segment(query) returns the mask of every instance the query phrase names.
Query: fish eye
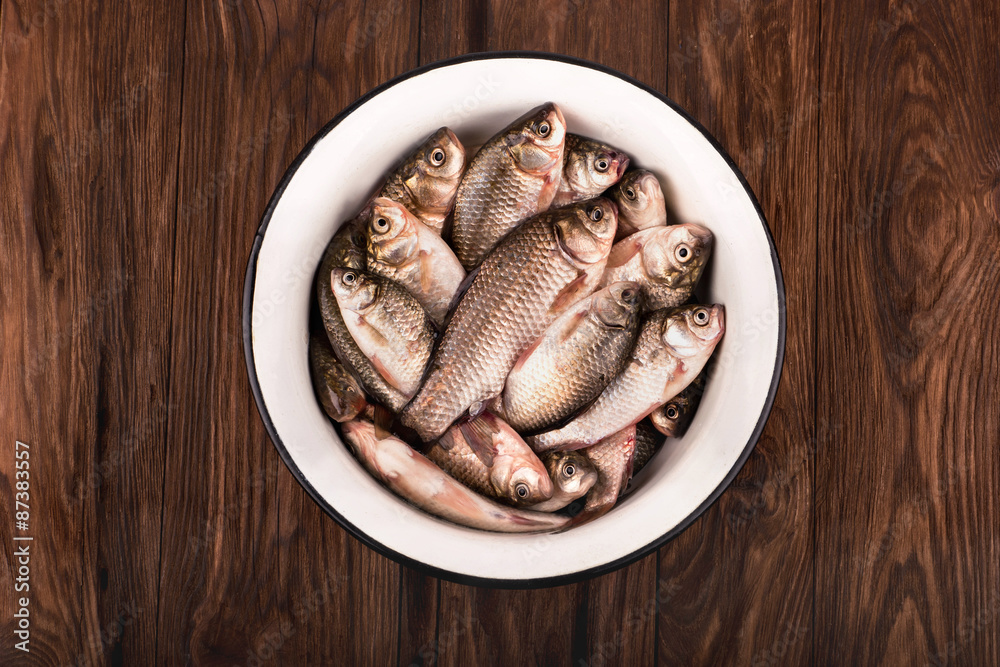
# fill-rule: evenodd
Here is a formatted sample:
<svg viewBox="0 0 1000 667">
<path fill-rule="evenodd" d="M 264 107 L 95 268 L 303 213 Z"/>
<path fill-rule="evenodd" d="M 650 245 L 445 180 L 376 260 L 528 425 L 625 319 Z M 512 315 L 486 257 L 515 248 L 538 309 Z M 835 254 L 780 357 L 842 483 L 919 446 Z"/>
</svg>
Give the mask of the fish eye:
<svg viewBox="0 0 1000 667">
<path fill-rule="evenodd" d="M 624 189 L 624 193 L 626 198 L 630 200 L 635 200 L 637 196 L 635 189 L 630 186 Z"/>
<path fill-rule="evenodd" d="M 527 497 L 529 493 L 529 489 L 527 485 L 523 482 L 517 484 L 515 488 L 515 492 L 518 497 L 523 499 Z"/>
<path fill-rule="evenodd" d="M 551 125 L 546 121 L 542 121 L 544 122 L 539 123 L 536 129 L 536 133 L 541 137 L 545 138 L 550 134 L 551 130 Z"/>
<path fill-rule="evenodd" d="M 630 301 L 636 296 L 636 292 L 631 288 L 627 288 L 622 291 L 621 295 L 622 299 L 626 301 Z"/>
<path fill-rule="evenodd" d="M 610 167 L 610 161 L 605 157 L 601 157 L 596 161 L 595 166 L 598 172 L 606 172 Z"/>
<path fill-rule="evenodd" d="M 682 263 L 687 262 L 693 255 L 693 254 L 690 248 L 687 244 L 679 244 L 675 251 L 675 255 L 678 260 Z"/>
<path fill-rule="evenodd" d="M 352 285 L 356 283 L 357 279 L 357 275 L 352 272 L 346 272 L 342 277 L 342 282 L 347 285 Z"/>
<path fill-rule="evenodd" d="M 576 470 L 574 464 L 567 464 L 564 468 L 563 472 L 565 477 L 571 477 L 575 474 Z"/>
<path fill-rule="evenodd" d="M 679 412 L 675 405 L 671 404 L 666 407 L 665 413 L 668 419 L 674 420 L 679 416 Z"/>
<path fill-rule="evenodd" d="M 604 215 L 603 210 L 599 207 L 595 206 L 590 210 L 589 215 L 590 219 L 596 222 L 601 220 Z"/>
<path fill-rule="evenodd" d="M 389 222 L 384 216 L 380 216 L 373 219 L 373 228 L 378 232 L 384 232 L 389 229 Z"/>
<path fill-rule="evenodd" d="M 694 316 L 694 320 L 696 324 L 700 326 L 704 326 L 708 323 L 710 318 L 707 309 L 702 308 L 695 311 Z"/>
<path fill-rule="evenodd" d="M 444 162 L 446 157 L 444 151 L 439 148 L 435 148 L 430 154 L 429 159 L 432 165 L 437 166 L 441 166 Z"/>
</svg>

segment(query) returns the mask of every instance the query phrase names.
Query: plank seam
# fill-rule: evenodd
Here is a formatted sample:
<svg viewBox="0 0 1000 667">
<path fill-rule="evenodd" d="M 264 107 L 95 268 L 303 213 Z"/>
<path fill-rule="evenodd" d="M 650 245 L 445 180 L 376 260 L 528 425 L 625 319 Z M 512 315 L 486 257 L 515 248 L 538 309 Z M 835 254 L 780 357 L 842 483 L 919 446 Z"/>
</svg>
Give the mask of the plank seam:
<svg viewBox="0 0 1000 667">
<path fill-rule="evenodd" d="M 170 342 L 167 353 L 168 364 L 167 371 L 167 397 L 168 415 L 164 425 L 162 478 L 161 485 L 161 510 L 157 573 L 157 597 L 155 619 L 153 655 L 155 661 L 159 653 L 160 605 L 162 598 L 162 565 L 165 513 L 165 489 L 168 464 L 166 443 L 169 442 L 170 420 L 169 413 L 172 402 L 172 364 L 174 309 L 173 297 L 171 299 L 168 338 Z M 186 63 L 186 40 L 188 8 L 188 1 L 184 0 L 183 25 L 181 44 L 182 55 L 181 62 L 181 77 L 179 101 L 180 115 L 178 127 L 175 175 L 175 200 L 173 246 L 171 252 L 171 284 L 173 284 L 176 268 L 177 233 L 181 191 L 180 178 L 181 149 L 184 124 L 183 118 Z"/>
</svg>

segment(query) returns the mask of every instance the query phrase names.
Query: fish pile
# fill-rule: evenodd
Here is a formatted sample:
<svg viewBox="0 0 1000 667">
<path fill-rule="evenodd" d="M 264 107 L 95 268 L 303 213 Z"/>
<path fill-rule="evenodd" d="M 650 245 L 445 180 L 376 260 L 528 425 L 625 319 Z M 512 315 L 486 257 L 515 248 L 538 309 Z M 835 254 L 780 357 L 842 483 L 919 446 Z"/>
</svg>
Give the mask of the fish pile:
<svg viewBox="0 0 1000 667">
<path fill-rule="evenodd" d="M 317 398 L 326 414 L 341 425 L 344 438 L 365 468 L 396 494 L 428 513 L 464 526 L 499 532 L 563 531 L 606 514 L 626 491 L 634 474 L 649 462 L 666 437 L 682 436 L 705 388 L 705 366 L 724 333 L 724 306 L 692 303 L 693 293 L 712 251 L 713 234 L 698 223 L 669 224 L 661 184 L 650 171 L 630 168 L 630 157 L 603 142 L 569 133 L 560 107 L 547 102 L 513 121 L 469 157 L 455 132 L 441 127 L 399 164 L 356 215 L 340 227 L 325 250 L 315 280 L 317 308 L 309 345 L 309 364 Z"/>
</svg>

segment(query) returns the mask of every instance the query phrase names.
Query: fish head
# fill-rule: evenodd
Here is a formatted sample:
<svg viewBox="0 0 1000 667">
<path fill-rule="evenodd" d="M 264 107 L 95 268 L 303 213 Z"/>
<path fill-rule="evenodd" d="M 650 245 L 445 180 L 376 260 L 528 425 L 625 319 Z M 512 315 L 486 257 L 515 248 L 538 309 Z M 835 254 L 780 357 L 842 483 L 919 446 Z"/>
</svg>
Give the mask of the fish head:
<svg viewBox="0 0 1000 667">
<path fill-rule="evenodd" d="M 512 124 L 504 139 L 508 151 L 519 169 L 532 175 L 544 175 L 561 169 L 566 135 L 566 123 L 560 108 L 554 103 L 548 103 L 530 111 Z"/>
<path fill-rule="evenodd" d="M 611 187 L 622 177 L 629 164 L 629 158 L 626 154 L 598 141 L 571 134 L 567 135 L 563 171 L 563 178 L 575 192 L 589 197 L 597 195 Z"/>
<path fill-rule="evenodd" d="M 717 304 L 712 306 L 694 305 L 684 306 L 670 310 L 664 320 L 661 331 L 662 341 L 680 357 L 687 358 L 704 351 L 714 349 L 724 333 L 725 329 L 724 306 Z"/>
<path fill-rule="evenodd" d="M 649 171 L 640 169 L 630 172 L 623 177 L 613 192 L 613 197 L 620 209 L 623 216 L 630 220 L 647 220 L 665 215 L 665 205 L 664 196 L 658 179 Z"/>
<path fill-rule="evenodd" d="M 341 426 L 346 440 L 362 460 L 370 460 L 373 458 L 372 454 L 377 448 L 379 440 L 376 435 L 374 425 L 370 422 L 358 419 L 354 419 L 343 423 Z"/>
<path fill-rule="evenodd" d="M 642 295 L 641 286 L 637 283 L 629 281 L 619 281 L 612 284 L 595 294 L 593 302 L 593 311 L 598 320 L 606 326 L 611 327 L 626 329 L 636 323 L 642 306 Z"/>
<path fill-rule="evenodd" d="M 511 473 L 503 490 L 505 497 L 518 506 L 526 506 L 540 503 L 551 498 L 554 490 L 552 481 L 543 467 L 539 465 L 516 465 L 511 468 Z"/>
<path fill-rule="evenodd" d="M 552 497 L 553 489 L 552 482 L 544 465 L 516 431 L 504 422 L 487 413 L 483 415 L 492 425 L 494 446 L 496 454 L 491 471 L 491 482 L 499 494 L 517 506 L 524 507 L 546 501 Z"/>
<path fill-rule="evenodd" d="M 555 221 L 556 232 L 562 249 L 578 264 L 591 265 L 607 258 L 612 245 L 617 227 L 617 206 L 609 199 L 600 197 L 580 202 L 562 210 Z"/>
<path fill-rule="evenodd" d="M 371 214 L 368 225 L 368 251 L 378 261 L 393 265 L 400 265 L 415 254 L 418 243 L 416 217 L 402 205 L 387 198 L 378 198 L 373 201 Z"/>
<path fill-rule="evenodd" d="M 357 270 L 338 267 L 331 270 L 331 287 L 339 304 L 343 307 L 355 311 L 359 311 L 369 307 L 377 300 L 379 293 L 379 285 L 366 274 Z"/>
<path fill-rule="evenodd" d="M 327 386 L 328 390 L 326 395 L 328 404 L 332 412 L 332 416 L 338 421 L 352 419 L 362 412 L 368 404 L 363 391 L 355 379 L 346 372 L 328 380 Z"/>
<path fill-rule="evenodd" d="M 711 253 L 714 238 L 709 230 L 699 225 L 689 223 L 656 229 L 642 249 L 642 262 L 645 272 L 651 279 L 665 283 L 671 287 L 677 289 L 694 286 L 698 282 Z"/>
<path fill-rule="evenodd" d="M 404 167 L 406 175 L 404 182 L 420 211 L 441 212 L 451 209 L 466 162 L 466 150 L 453 131 L 445 126 L 436 131 L 414 154 L 409 164 Z"/>
<path fill-rule="evenodd" d="M 652 413 L 650 417 L 658 430 L 668 437 L 679 437 L 685 429 L 693 414 L 689 407 L 691 401 L 682 392 Z"/>
<path fill-rule="evenodd" d="M 598 480 L 598 474 L 593 465 L 585 455 L 579 451 L 555 451 L 547 454 L 544 460 L 545 465 L 554 484 L 561 494 L 571 499 L 579 498 L 588 492 Z"/>
</svg>

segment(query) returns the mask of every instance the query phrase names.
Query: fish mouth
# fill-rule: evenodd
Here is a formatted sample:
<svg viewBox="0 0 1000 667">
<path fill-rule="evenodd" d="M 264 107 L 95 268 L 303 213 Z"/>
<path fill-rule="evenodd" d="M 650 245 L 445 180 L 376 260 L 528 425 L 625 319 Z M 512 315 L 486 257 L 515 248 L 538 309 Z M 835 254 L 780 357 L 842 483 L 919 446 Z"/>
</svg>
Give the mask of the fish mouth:
<svg viewBox="0 0 1000 667">
<path fill-rule="evenodd" d="M 457 146 L 462 146 L 461 142 L 453 130 L 446 126 L 446 127 L 441 128 L 444 132 L 449 142 Z"/>
<path fill-rule="evenodd" d="M 616 180 L 621 180 L 630 163 L 630 159 L 627 155 L 621 154 L 616 154 L 613 159 L 617 163 L 616 176 Z"/>
</svg>

